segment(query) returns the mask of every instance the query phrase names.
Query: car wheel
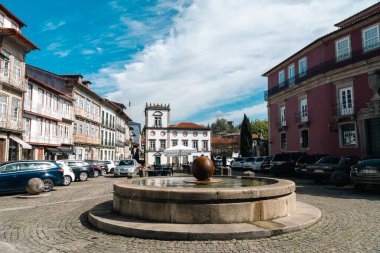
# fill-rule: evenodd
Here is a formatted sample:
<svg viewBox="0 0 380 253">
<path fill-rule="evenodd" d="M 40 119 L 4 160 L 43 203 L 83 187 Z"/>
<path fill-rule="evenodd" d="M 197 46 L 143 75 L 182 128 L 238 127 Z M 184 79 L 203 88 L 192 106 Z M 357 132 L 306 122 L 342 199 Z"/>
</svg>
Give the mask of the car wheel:
<svg viewBox="0 0 380 253">
<path fill-rule="evenodd" d="M 53 180 L 49 178 L 45 178 L 43 181 L 44 185 L 44 192 L 48 192 L 52 190 L 54 186 L 54 182 Z"/>
<path fill-rule="evenodd" d="M 112 174 L 114 173 L 114 169 L 113 167 L 110 171 L 111 175 Z"/>
<path fill-rule="evenodd" d="M 101 175 L 104 176 L 108 173 L 107 172 L 106 169 L 101 169 Z"/>
<path fill-rule="evenodd" d="M 79 180 L 82 181 L 86 181 L 88 178 L 88 174 L 85 172 L 80 172 L 79 176 Z"/>
<path fill-rule="evenodd" d="M 71 184 L 72 180 L 72 179 L 69 175 L 65 175 L 67 176 L 64 176 L 64 186 L 67 186 Z"/>
<path fill-rule="evenodd" d="M 99 177 L 100 173 L 99 170 L 95 169 L 97 170 L 94 170 L 94 178 L 95 178 Z"/>
<path fill-rule="evenodd" d="M 330 178 L 331 182 L 335 185 L 339 187 L 341 187 L 349 183 L 349 177 L 345 172 L 341 171 L 336 171 L 334 172 L 333 172 Z"/>
</svg>

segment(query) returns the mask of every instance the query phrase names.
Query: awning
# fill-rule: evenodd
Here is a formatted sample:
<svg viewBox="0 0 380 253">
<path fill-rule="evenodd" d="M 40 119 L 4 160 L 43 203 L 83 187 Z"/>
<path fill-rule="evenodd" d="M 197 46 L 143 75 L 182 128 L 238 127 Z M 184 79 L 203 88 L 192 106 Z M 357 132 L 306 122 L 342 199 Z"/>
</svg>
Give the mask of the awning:
<svg viewBox="0 0 380 253">
<path fill-rule="evenodd" d="M 59 149 L 51 147 L 47 147 L 49 148 L 44 148 L 53 155 L 62 155 L 62 153 Z"/>
<path fill-rule="evenodd" d="M 67 147 L 59 146 L 61 147 L 57 147 L 63 154 L 64 155 L 74 155 L 75 153 L 72 149 L 71 147 Z"/>
<path fill-rule="evenodd" d="M 22 140 L 18 137 L 14 135 L 11 135 L 8 137 L 15 141 L 21 145 L 23 149 L 32 149 L 32 146 Z"/>
</svg>

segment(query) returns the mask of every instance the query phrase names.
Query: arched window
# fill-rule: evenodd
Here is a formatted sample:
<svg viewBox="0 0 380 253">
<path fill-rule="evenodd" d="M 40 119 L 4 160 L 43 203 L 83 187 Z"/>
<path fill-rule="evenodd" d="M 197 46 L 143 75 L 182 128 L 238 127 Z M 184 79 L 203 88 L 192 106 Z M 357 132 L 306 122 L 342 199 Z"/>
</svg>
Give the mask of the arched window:
<svg viewBox="0 0 380 253">
<path fill-rule="evenodd" d="M 157 111 L 153 113 L 154 119 L 154 127 L 162 127 L 162 114 L 163 116 L 162 112 Z"/>
</svg>

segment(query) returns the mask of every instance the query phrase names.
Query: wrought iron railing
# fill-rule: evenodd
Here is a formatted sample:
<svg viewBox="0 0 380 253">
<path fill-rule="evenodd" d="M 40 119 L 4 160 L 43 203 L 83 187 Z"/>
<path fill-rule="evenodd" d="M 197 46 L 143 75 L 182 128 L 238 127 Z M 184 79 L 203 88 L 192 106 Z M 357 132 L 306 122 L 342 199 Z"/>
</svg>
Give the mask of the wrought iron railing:
<svg viewBox="0 0 380 253">
<path fill-rule="evenodd" d="M 342 103 L 331 106 L 334 108 L 332 108 L 333 116 L 340 117 L 349 117 L 354 115 L 355 113 L 355 107 L 353 101 L 350 103 Z"/>
<path fill-rule="evenodd" d="M 299 125 L 303 124 L 307 124 L 310 123 L 310 118 L 307 111 L 305 112 L 299 112 L 294 114 L 295 118 L 295 122 Z"/>
</svg>

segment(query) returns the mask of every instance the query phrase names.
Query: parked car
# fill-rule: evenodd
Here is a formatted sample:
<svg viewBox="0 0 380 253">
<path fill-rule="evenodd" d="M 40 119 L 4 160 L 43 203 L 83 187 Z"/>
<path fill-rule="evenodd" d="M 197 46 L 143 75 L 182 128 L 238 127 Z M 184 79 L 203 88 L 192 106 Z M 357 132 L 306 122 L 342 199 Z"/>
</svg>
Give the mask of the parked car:
<svg viewBox="0 0 380 253">
<path fill-rule="evenodd" d="M 276 154 L 274 155 L 272 160 L 271 161 L 270 170 L 273 175 L 278 176 L 282 174 L 291 175 L 295 175 L 295 164 L 297 160 L 300 156 L 304 155 L 305 153 L 294 152 L 291 153 L 286 153 Z"/>
<path fill-rule="evenodd" d="M 371 185 L 375 185 L 380 186 L 380 158 L 368 158 L 361 161 L 360 161 L 355 165 L 351 167 L 350 175 L 351 181 L 355 189 L 360 190 L 361 190 L 366 186 Z"/>
<path fill-rule="evenodd" d="M 72 181 L 75 181 L 75 175 L 72 169 L 73 168 L 71 168 L 63 162 L 61 161 L 57 161 L 57 164 L 61 166 L 61 167 L 64 171 L 64 185 L 66 186 L 70 185 Z"/>
<path fill-rule="evenodd" d="M 89 178 L 95 177 L 94 176 L 95 172 L 95 167 L 83 161 L 79 160 L 60 160 L 70 167 L 73 171 L 75 175 L 75 180 L 84 181 L 85 181 Z"/>
<path fill-rule="evenodd" d="M 96 174 L 104 176 L 107 174 L 107 165 L 101 161 L 95 160 L 83 160 L 86 162 L 91 165 L 96 166 L 98 169 L 94 171 L 95 173 Z M 97 175 L 94 175 L 94 177 L 97 177 Z"/>
<path fill-rule="evenodd" d="M 312 178 L 316 183 L 320 183 L 324 180 L 328 179 L 337 186 L 344 186 L 350 182 L 350 174 L 351 166 L 357 163 L 359 159 L 355 157 L 339 156 L 324 156 L 313 165 L 306 166 L 307 172 L 307 176 Z"/>
<path fill-rule="evenodd" d="M 242 164 L 243 171 L 244 170 L 252 170 L 250 171 L 254 170 L 254 163 L 256 158 L 254 157 L 250 157 L 246 159 Z"/>
<path fill-rule="evenodd" d="M 221 158 L 216 158 L 214 161 L 215 168 L 216 167 L 221 167 L 223 165 L 222 160 Z"/>
<path fill-rule="evenodd" d="M 132 159 L 127 159 L 125 160 L 121 160 L 114 170 L 114 175 L 115 177 L 119 176 L 136 177 L 139 175 L 140 170 L 138 166 L 138 162 L 136 160 Z"/>
<path fill-rule="evenodd" d="M 265 156 L 260 166 L 260 167 L 263 172 L 267 172 L 270 171 L 270 167 L 271 161 L 273 158 L 272 156 Z"/>
<path fill-rule="evenodd" d="M 242 170 L 243 168 L 243 163 L 246 161 L 247 157 L 238 157 L 240 158 L 235 158 L 233 162 L 232 163 L 232 169 L 237 170 Z"/>
<path fill-rule="evenodd" d="M 261 170 L 261 165 L 264 160 L 264 157 L 257 157 L 254 162 L 254 169 L 252 170 Z"/>
<path fill-rule="evenodd" d="M 323 157 L 327 155 L 324 154 L 307 154 L 303 155 L 296 161 L 295 166 L 295 172 L 296 176 L 303 176 L 304 173 L 307 172 L 306 166 L 314 164 Z"/>
<path fill-rule="evenodd" d="M 106 164 L 107 168 L 107 173 L 113 173 L 115 168 L 116 168 L 116 165 L 114 161 L 110 160 L 103 160 L 105 161 L 101 161 L 105 164 Z"/>
<path fill-rule="evenodd" d="M 47 192 L 52 190 L 55 185 L 64 185 L 64 170 L 56 162 L 52 161 L 15 161 L 13 162 L 7 162 L 0 165 L 0 192 L 4 193 L 13 192 L 21 192 L 26 190 L 27 182 L 32 178 L 39 178 L 43 181 L 44 185 L 44 191 Z"/>
</svg>

